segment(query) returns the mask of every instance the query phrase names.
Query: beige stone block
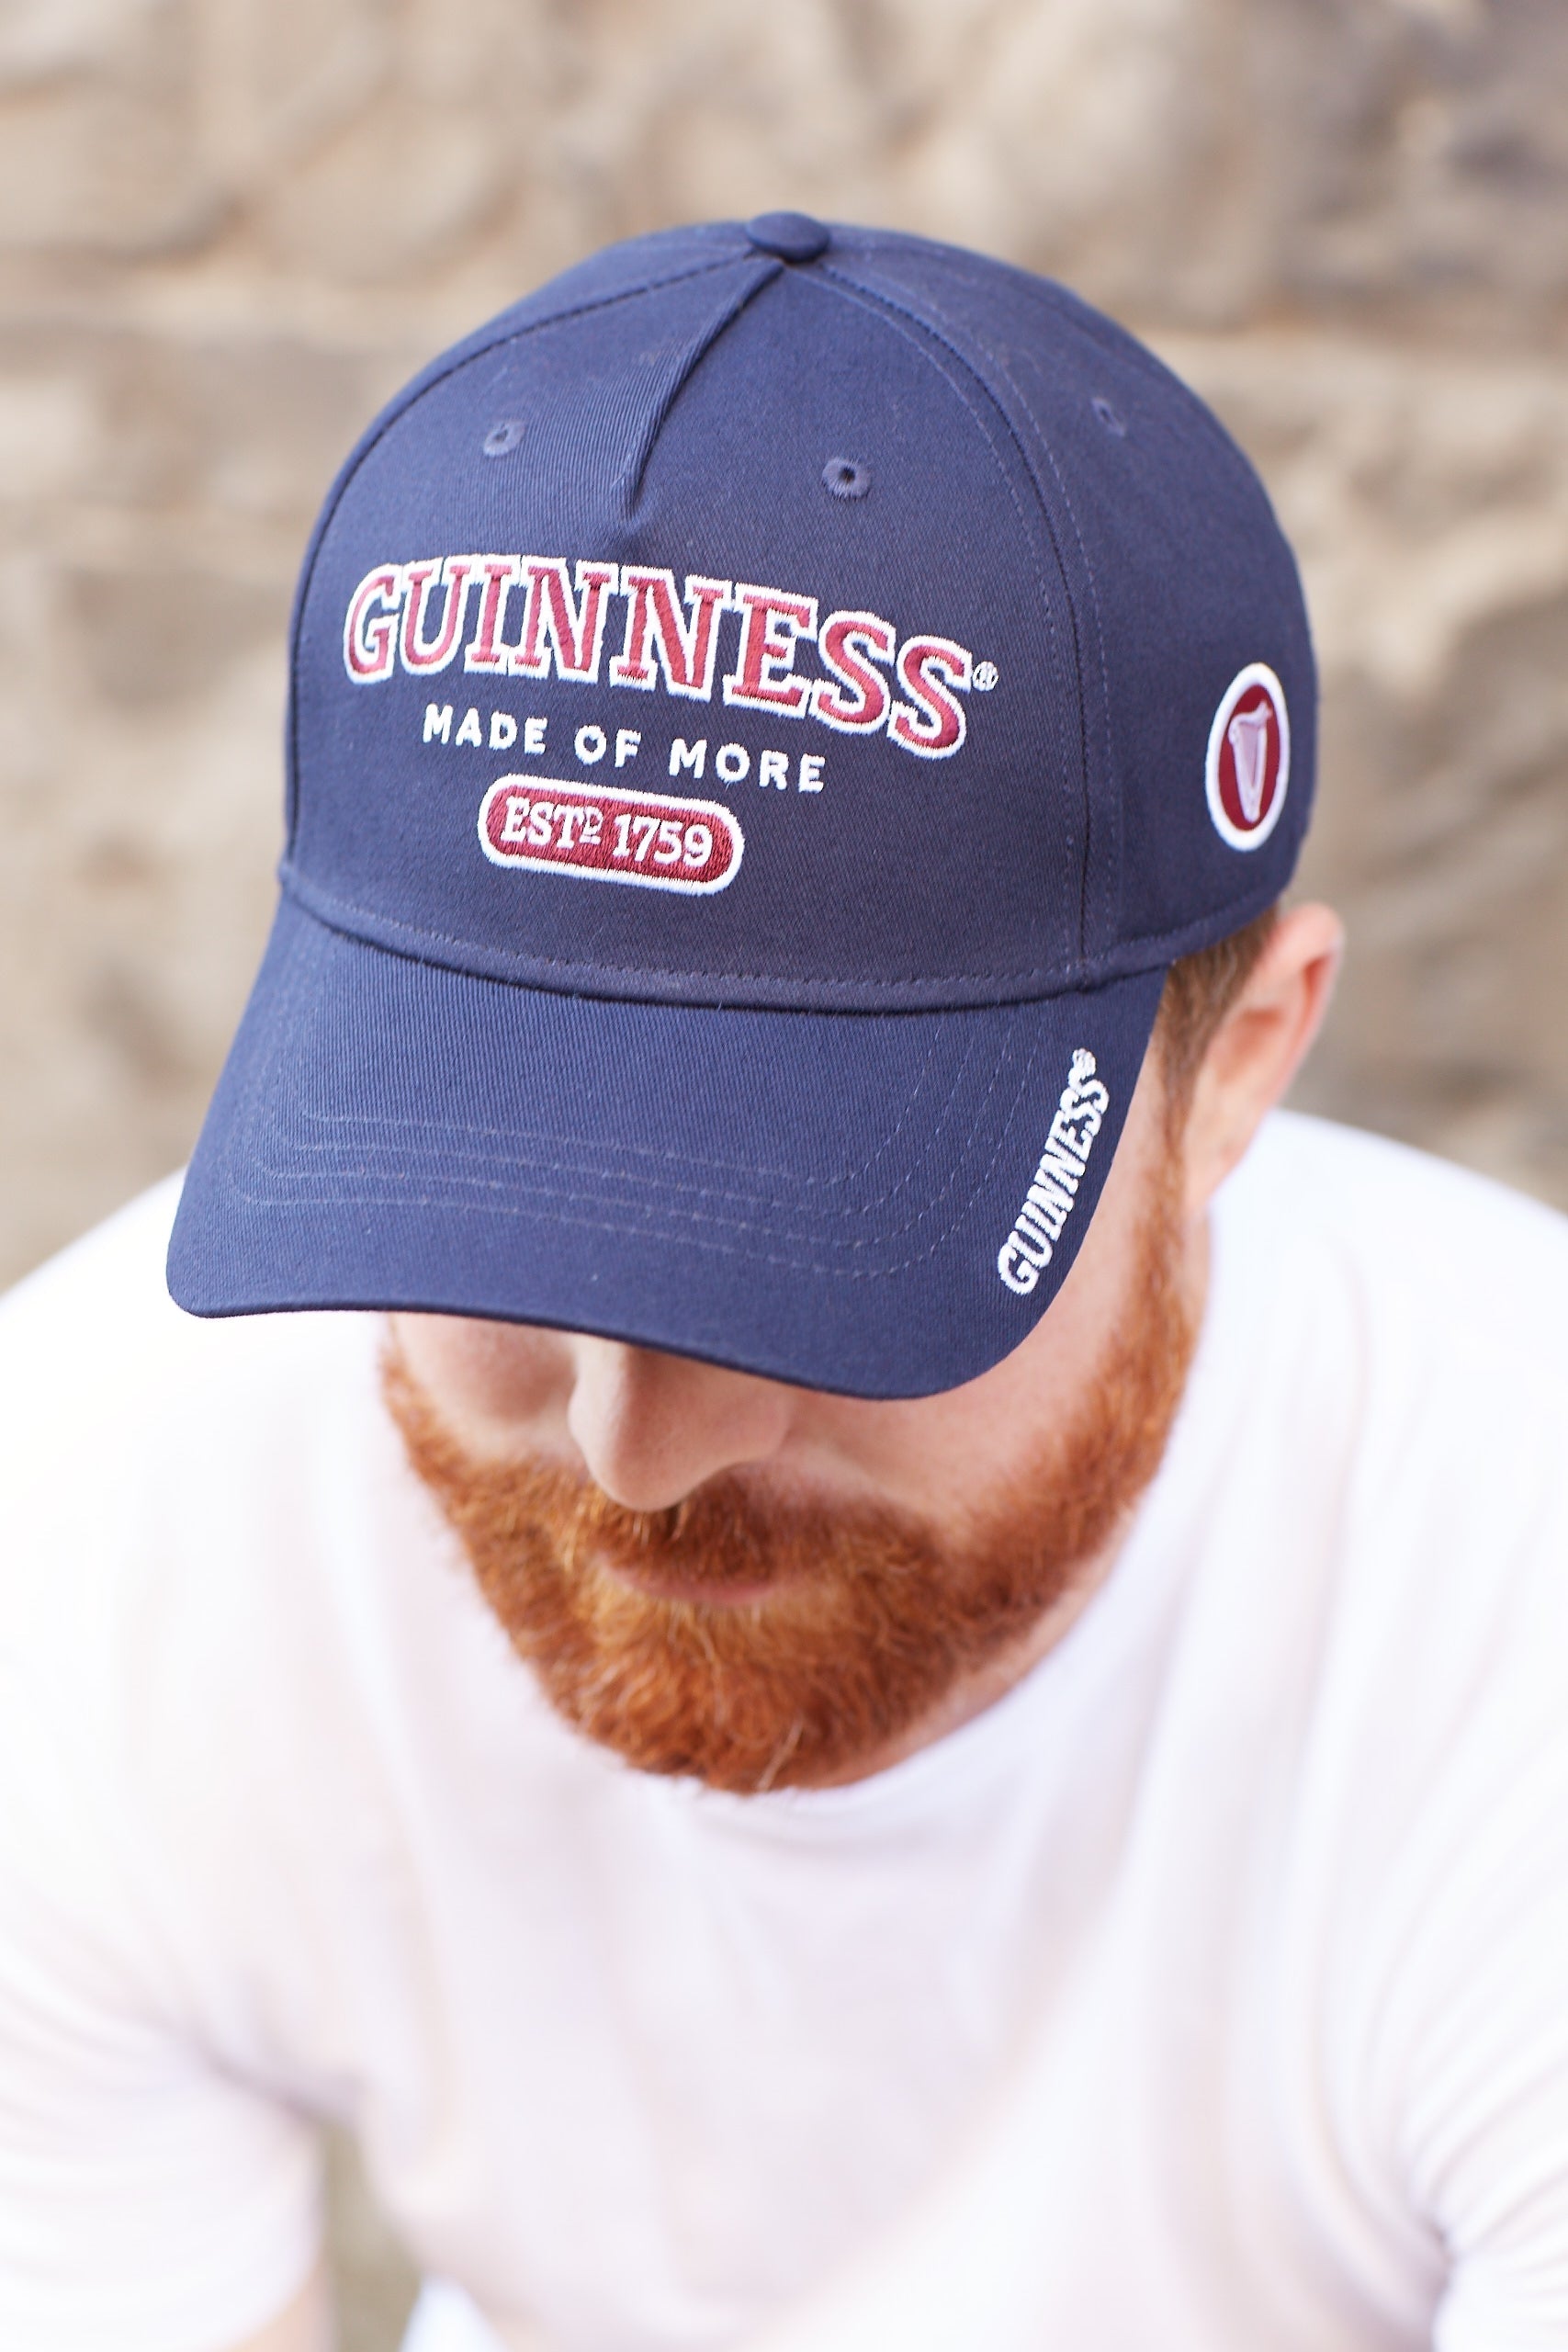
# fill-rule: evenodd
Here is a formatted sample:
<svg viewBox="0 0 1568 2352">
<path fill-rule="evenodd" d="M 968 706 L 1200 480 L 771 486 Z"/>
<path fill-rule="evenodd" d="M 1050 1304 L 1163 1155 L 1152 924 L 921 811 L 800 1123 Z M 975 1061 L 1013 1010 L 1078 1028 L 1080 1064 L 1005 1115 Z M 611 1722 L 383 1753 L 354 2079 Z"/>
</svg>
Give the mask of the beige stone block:
<svg viewBox="0 0 1568 2352">
<path fill-rule="evenodd" d="M 8 0 L 0 20 L 0 88 L 36 86 L 57 82 L 73 74 L 123 71 L 147 33 L 152 20 L 170 13 L 168 0 Z"/>
<path fill-rule="evenodd" d="M 30 0 L 0 28 L 0 250 L 88 249 L 113 255 L 183 249 L 210 226 L 210 196 L 191 142 L 194 92 L 185 9 L 167 0 L 69 1 L 59 9 Z"/>
<path fill-rule="evenodd" d="M 453 107 L 433 107 L 399 93 L 355 119 L 269 192 L 258 213 L 257 227 L 270 254 L 284 266 L 303 265 L 351 280 L 389 280 L 453 257 L 478 228 L 502 187 L 499 145 L 489 122 Z"/>
<path fill-rule="evenodd" d="M 80 490 L 92 467 L 98 435 L 98 416 L 94 387 L 70 372 L 29 372 L 0 378 L 0 501 L 17 502 L 60 497 Z"/>
<path fill-rule="evenodd" d="M 73 582 L 0 572 L 0 624 L 7 647 L 0 694 L 12 720 L 0 760 L 0 818 L 8 848 L 0 874 L 0 1096 L 6 1105 L 0 1250 L 11 1273 L 184 1158 L 265 934 L 278 836 L 282 596 L 259 623 L 258 639 L 194 688 L 188 674 L 161 675 L 162 693 L 115 704 L 103 637 L 72 636 Z M 130 628 L 145 625 L 132 603 Z"/>
</svg>

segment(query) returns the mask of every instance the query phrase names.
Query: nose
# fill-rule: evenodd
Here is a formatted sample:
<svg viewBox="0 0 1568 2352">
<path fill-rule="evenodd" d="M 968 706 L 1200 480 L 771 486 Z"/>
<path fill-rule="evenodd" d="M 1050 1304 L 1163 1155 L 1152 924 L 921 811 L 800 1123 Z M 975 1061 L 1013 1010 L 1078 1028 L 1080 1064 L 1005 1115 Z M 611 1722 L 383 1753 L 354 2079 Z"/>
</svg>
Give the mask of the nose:
<svg viewBox="0 0 1568 2352">
<path fill-rule="evenodd" d="M 765 1379 L 615 1341 L 579 1334 L 573 1338 L 574 1381 L 568 1414 L 568 1428 L 591 1476 L 604 1493 L 628 1509 L 649 1510 L 670 1507 L 722 1470 L 769 1460 L 782 1448 L 795 1407 L 794 1391 Z"/>
</svg>

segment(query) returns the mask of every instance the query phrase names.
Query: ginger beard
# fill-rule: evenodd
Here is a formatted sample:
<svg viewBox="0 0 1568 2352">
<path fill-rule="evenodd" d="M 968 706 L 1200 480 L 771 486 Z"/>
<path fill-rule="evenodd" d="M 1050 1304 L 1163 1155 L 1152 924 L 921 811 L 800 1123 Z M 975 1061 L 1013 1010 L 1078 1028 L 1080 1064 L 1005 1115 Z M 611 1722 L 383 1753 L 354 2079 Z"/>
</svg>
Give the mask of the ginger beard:
<svg viewBox="0 0 1568 2352">
<path fill-rule="evenodd" d="M 1083 1388 L 1070 1425 L 1056 1429 L 999 1496 L 974 1512 L 964 1541 L 942 1541 L 916 1516 L 884 1504 L 806 1499 L 755 1473 L 724 1472 L 671 1509 L 639 1513 L 616 1504 L 574 1467 L 552 1461 L 494 1462 L 467 1453 L 390 1346 L 383 1370 L 386 1397 L 412 1465 L 459 1537 L 486 1600 L 559 1715 L 644 1772 L 687 1775 L 739 1794 L 839 1780 L 931 1714 L 956 1682 L 1021 1642 L 1104 1552 L 1158 1465 L 1189 1368 L 1197 1329 L 1181 1283 L 1181 1239 L 1174 1170 L 1158 1184 L 1141 1228 L 1120 1319 Z M 712 1588 L 716 1603 L 661 1597 L 628 1579 Z M 724 1604 L 725 1589 L 764 1594 Z"/>
</svg>

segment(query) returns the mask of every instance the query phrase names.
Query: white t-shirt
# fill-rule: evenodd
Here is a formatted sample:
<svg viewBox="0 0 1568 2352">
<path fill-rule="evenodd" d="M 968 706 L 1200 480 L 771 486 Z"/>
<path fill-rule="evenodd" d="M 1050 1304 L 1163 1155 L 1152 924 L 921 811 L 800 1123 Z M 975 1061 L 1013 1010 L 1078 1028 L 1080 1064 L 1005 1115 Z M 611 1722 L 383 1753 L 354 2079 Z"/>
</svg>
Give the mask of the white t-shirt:
<svg viewBox="0 0 1568 2352">
<path fill-rule="evenodd" d="M 313 2116 L 344 2118 L 417 2260 L 468 2297 L 434 2295 L 416 2328 L 424 2352 L 501 2341 L 565 2352 L 1534 2352 L 1568 2344 L 1568 1225 L 1523 1201 L 1391 1145 L 1279 1116 L 1217 1204 L 1214 1283 L 1197 1365 L 1166 1464 L 1108 1585 L 1061 1646 L 986 1715 L 896 1769 L 846 1790 L 744 1800 L 634 1774 L 559 1725 L 489 1616 L 378 1402 L 377 1320 L 347 1314 L 198 1324 L 167 1303 L 161 1270 L 173 1188 L 149 1195 L 21 1287 L 0 1319 L 0 2345 L 45 2352 L 216 2352 L 288 2300 L 312 2258 L 318 2225 Z"/>
</svg>

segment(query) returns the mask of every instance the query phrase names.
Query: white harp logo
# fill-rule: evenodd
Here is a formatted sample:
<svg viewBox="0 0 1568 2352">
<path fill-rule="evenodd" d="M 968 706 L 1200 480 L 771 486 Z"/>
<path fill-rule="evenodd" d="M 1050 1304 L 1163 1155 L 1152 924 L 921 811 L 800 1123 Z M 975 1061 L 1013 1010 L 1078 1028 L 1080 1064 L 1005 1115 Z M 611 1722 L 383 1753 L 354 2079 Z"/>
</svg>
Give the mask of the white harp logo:
<svg viewBox="0 0 1568 2352">
<path fill-rule="evenodd" d="M 1237 789 L 1247 825 L 1257 825 L 1260 815 L 1267 775 L 1270 711 L 1267 705 L 1235 713 L 1225 730 L 1234 756 Z"/>
</svg>

